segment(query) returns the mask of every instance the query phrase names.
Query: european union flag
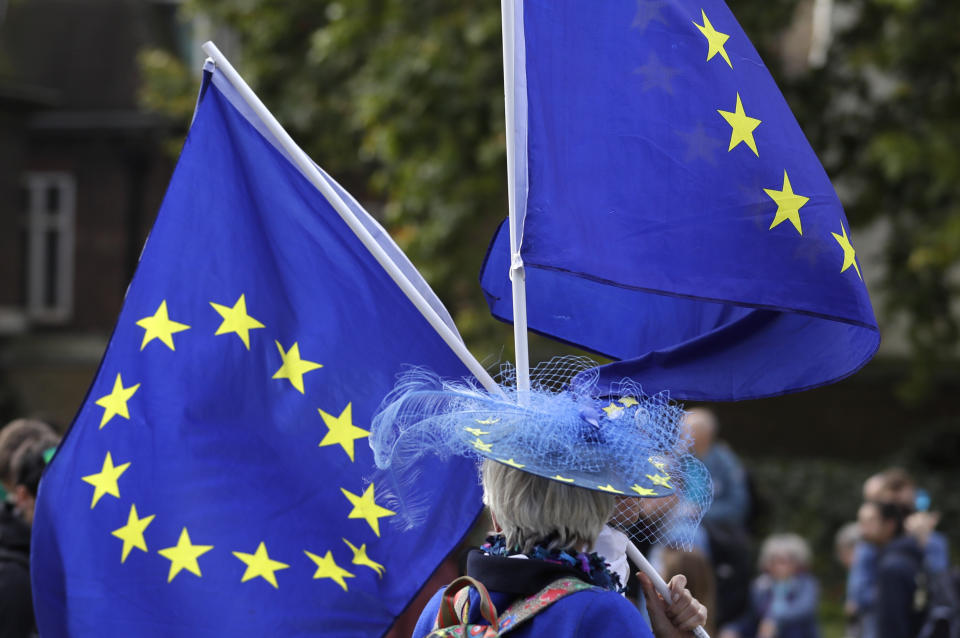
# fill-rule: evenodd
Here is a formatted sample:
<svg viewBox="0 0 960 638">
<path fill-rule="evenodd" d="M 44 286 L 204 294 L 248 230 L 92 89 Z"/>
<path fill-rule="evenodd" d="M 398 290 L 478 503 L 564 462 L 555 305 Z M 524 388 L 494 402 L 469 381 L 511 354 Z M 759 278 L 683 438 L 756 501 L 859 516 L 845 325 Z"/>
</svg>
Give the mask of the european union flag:
<svg viewBox="0 0 960 638">
<path fill-rule="evenodd" d="M 218 70 L 207 75 L 189 135 L 105 355 L 86 400 L 41 483 L 33 537 L 32 573 L 39 628 L 43 636 L 376 636 L 385 633 L 440 562 L 465 534 L 481 509 L 475 471 L 470 463 L 424 465 L 423 501 L 432 505 L 425 525 L 404 533 L 390 523 L 396 513 L 381 484 L 367 481 L 375 469 L 367 440 L 370 417 L 404 365 L 424 365 L 449 377 L 463 377 L 468 371 L 321 194 L 287 158 Z"/>
<path fill-rule="evenodd" d="M 527 0 L 518 4 L 514 42 L 518 234 L 526 270 L 529 328 L 622 361 L 601 368 L 601 378 L 611 382 L 630 376 L 650 392 L 668 389 L 675 398 L 734 401 L 792 392 L 840 380 L 865 365 L 879 346 L 879 333 L 842 206 L 828 178 L 761 59 L 722 0 Z M 493 241 L 481 279 L 493 315 L 508 322 L 512 317 L 509 238 L 504 224 Z"/>
</svg>

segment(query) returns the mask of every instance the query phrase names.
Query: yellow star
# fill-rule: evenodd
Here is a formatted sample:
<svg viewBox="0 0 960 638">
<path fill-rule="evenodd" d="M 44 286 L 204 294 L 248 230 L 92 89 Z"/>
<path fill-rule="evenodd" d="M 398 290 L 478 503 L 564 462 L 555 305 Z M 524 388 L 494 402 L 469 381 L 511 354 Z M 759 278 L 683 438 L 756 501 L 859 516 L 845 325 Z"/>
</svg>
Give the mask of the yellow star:
<svg viewBox="0 0 960 638">
<path fill-rule="evenodd" d="M 269 583 L 275 588 L 278 588 L 275 572 L 284 569 L 289 568 L 289 565 L 272 559 L 268 555 L 264 542 L 260 542 L 254 554 L 234 551 L 233 554 L 235 556 L 246 565 L 246 569 L 240 581 L 245 582 L 257 577 L 261 577 Z"/>
<path fill-rule="evenodd" d="M 465 427 L 464 430 L 473 435 L 478 437 L 489 434 L 489 432 L 482 430 L 478 428 Z"/>
<path fill-rule="evenodd" d="M 616 419 L 620 416 L 624 409 L 623 407 L 619 406 L 612 402 L 606 407 L 601 409 L 606 413 L 608 418 L 612 419 Z"/>
<path fill-rule="evenodd" d="M 154 315 L 142 318 L 135 323 L 146 330 L 141 345 L 140 350 L 142 351 L 147 344 L 154 339 L 160 339 L 170 350 L 175 350 L 172 334 L 187 330 L 191 326 L 173 321 L 169 319 L 167 309 L 166 300 L 163 300 Z"/>
<path fill-rule="evenodd" d="M 479 438 L 474 439 L 471 443 L 475 449 L 481 452 L 491 452 L 492 448 L 492 444 L 484 442 Z"/>
<path fill-rule="evenodd" d="M 126 525 L 111 532 L 113 536 L 120 538 L 123 542 L 121 562 L 124 563 L 131 550 L 135 547 L 147 553 L 147 548 L 143 534 L 145 530 L 155 517 L 155 515 L 150 515 L 139 519 L 136 509 L 135 504 L 131 504 L 128 520 Z"/>
<path fill-rule="evenodd" d="M 109 494 L 117 498 L 120 498 L 118 483 L 119 477 L 127 470 L 131 463 L 127 462 L 119 466 L 114 466 L 110 452 L 108 451 L 104 460 L 101 471 L 99 473 L 83 476 L 82 480 L 94 486 L 94 492 L 91 505 L 92 510 L 104 494 Z"/>
<path fill-rule="evenodd" d="M 360 497 L 343 488 L 340 489 L 344 495 L 350 502 L 353 506 L 353 510 L 349 513 L 348 518 L 352 519 L 361 518 L 365 520 L 370 526 L 378 537 L 380 536 L 379 523 L 379 519 L 385 517 L 394 516 L 395 512 L 380 506 L 376 504 L 374 498 L 375 494 L 374 489 L 374 485 L 372 482 Z"/>
<path fill-rule="evenodd" d="M 95 403 L 105 409 L 99 427 L 101 430 L 114 416 L 118 415 L 129 420 L 129 414 L 127 402 L 140 387 L 139 383 L 127 388 L 123 387 L 121 375 L 118 373 L 111 393 L 97 399 Z"/>
<path fill-rule="evenodd" d="M 354 555 L 352 560 L 352 564 L 368 567 L 376 572 L 381 578 L 385 570 L 385 567 L 369 558 L 366 552 L 366 544 L 362 544 L 359 549 L 349 542 L 346 538 L 342 538 L 343 542 L 352 550 Z"/>
<path fill-rule="evenodd" d="M 626 396 L 619 399 L 619 403 L 626 408 L 640 404 L 635 398 L 630 396 Z"/>
<path fill-rule="evenodd" d="M 301 359 L 298 344 L 296 341 L 286 353 L 280 343 L 275 341 L 277 347 L 282 359 L 282 364 L 279 370 L 273 375 L 272 379 L 288 379 L 295 388 L 302 394 L 304 393 L 303 375 L 308 372 L 323 367 L 322 365 L 308 360 Z"/>
<path fill-rule="evenodd" d="M 802 235 L 801 218 L 800 220 L 799 209 L 805 205 L 810 198 L 794 193 L 786 170 L 785 170 L 782 190 L 764 189 L 765 193 L 774 200 L 778 207 L 774 219 L 769 228 L 772 229 L 784 221 L 789 220 L 794 226 L 800 235 Z"/>
<path fill-rule="evenodd" d="M 476 423 L 480 424 L 481 425 L 491 425 L 496 423 L 500 421 L 499 420 L 498 418 L 488 418 L 486 419 L 481 420 L 479 419 L 475 419 Z"/>
<path fill-rule="evenodd" d="M 693 23 L 705 37 L 708 43 L 708 48 L 707 61 L 711 60 L 718 52 L 732 69 L 732 65 L 724 46 L 730 35 L 716 31 L 710 22 L 702 8 L 701 12 L 704 25 Z"/>
<path fill-rule="evenodd" d="M 844 258 L 841 273 L 847 270 L 850 266 L 854 267 L 860 279 L 862 280 L 862 276 L 857 265 L 855 257 L 855 251 L 850 242 L 842 222 L 841 223 L 842 236 L 832 232 L 831 235 L 837 240 L 843 251 Z"/>
<path fill-rule="evenodd" d="M 264 328 L 264 325 L 247 314 L 245 297 L 242 293 L 236 303 L 231 307 L 211 302 L 210 305 L 221 315 L 223 319 L 214 336 L 230 333 L 236 333 L 249 351 L 249 330 L 254 329 Z"/>
<path fill-rule="evenodd" d="M 625 494 L 621 491 L 609 484 L 605 485 L 597 486 L 597 489 L 602 490 L 606 492 L 617 494 Z"/>
<path fill-rule="evenodd" d="M 332 552 L 328 551 L 322 558 L 306 550 L 303 552 L 317 565 L 317 569 L 313 577 L 314 579 L 329 578 L 335 581 L 345 591 L 349 590 L 344 578 L 352 578 L 356 576 L 338 566 L 332 556 Z"/>
<path fill-rule="evenodd" d="M 673 487 L 670 484 L 670 477 L 666 475 L 662 475 L 658 474 L 654 475 L 649 475 L 649 474 L 645 476 L 655 485 L 669 488 Z"/>
<path fill-rule="evenodd" d="M 571 483 L 575 482 L 575 479 L 571 478 L 567 478 L 562 476 L 558 474 L 552 477 L 550 477 L 554 480 L 555 480 L 567 483 Z"/>
<path fill-rule="evenodd" d="M 353 463 L 354 459 L 354 440 L 369 436 L 370 432 L 352 424 L 352 403 L 349 403 L 337 418 L 332 415 L 317 409 L 328 428 L 328 432 L 320 443 L 319 447 L 339 444 Z"/>
<path fill-rule="evenodd" d="M 658 461 L 655 457 L 648 457 L 648 461 L 662 473 L 666 467 L 666 463 L 662 461 Z"/>
<path fill-rule="evenodd" d="M 643 487 L 637 484 L 635 484 L 630 488 L 634 491 L 641 497 L 650 496 L 656 496 L 657 492 L 652 489 Z"/>
<path fill-rule="evenodd" d="M 761 120 L 747 116 L 744 110 L 739 93 L 737 93 L 735 111 L 731 112 L 722 110 L 717 111 L 732 127 L 731 137 L 728 152 L 732 150 L 742 142 L 745 142 L 758 158 L 759 156 L 755 140 L 753 136 L 753 132 L 761 122 Z"/>
<path fill-rule="evenodd" d="M 517 469 L 521 469 L 526 466 L 515 461 L 512 457 L 509 459 L 496 459 L 500 462 L 513 467 Z"/>
<path fill-rule="evenodd" d="M 181 570 L 185 569 L 199 577 L 202 576 L 197 559 L 198 557 L 211 550 L 214 546 L 192 545 L 186 526 L 183 528 L 176 546 L 158 550 L 159 554 L 171 561 L 168 579 L 168 584 Z"/>
</svg>

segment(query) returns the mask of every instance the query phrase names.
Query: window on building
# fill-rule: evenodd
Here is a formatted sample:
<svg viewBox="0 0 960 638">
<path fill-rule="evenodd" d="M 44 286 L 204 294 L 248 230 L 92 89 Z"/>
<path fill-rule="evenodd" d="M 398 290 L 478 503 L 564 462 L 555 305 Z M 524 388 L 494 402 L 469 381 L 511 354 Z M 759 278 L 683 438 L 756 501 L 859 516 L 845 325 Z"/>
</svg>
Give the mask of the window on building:
<svg viewBox="0 0 960 638">
<path fill-rule="evenodd" d="M 24 275 L 23 290 L 25 294 L 24 305 L 29 320 L 44 323 L 60 323 L 69 320 L 72 313 L 73 301 L 76 190 L 74 176 L 61 172 L 31 172 L 24 175 L 22 186 L 23 234 Z"/>
</svg>

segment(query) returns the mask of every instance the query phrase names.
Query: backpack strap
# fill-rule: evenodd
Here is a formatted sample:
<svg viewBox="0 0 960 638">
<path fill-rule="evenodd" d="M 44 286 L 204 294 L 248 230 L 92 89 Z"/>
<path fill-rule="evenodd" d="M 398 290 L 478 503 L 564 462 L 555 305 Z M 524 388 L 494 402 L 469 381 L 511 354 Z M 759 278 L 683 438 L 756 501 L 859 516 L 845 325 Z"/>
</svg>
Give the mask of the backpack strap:
<svg viewBox="0 0 960 638">
<path fill-rule="evenodd" d="M 494 636 L 499 629 L 499 621 L 498 616 L 487 589 L 480 581 L 468 576 L 461 576 L 450 583 L 445 590 L 441 601 L 434 630 L 465 625 L 469 617 L 469 588 L 472 587 L 477 590 L 480 598 L 480 614 L 489 624 Z"/>
<path fill-rule="evenodd" d="M 551 583 L 532 596 L 513 602 L 499 618 L 499 631 L 498 636 L 502 636 L 545 609 L 555 602 L 569 595 L 586 590 L 600 590 L 600 588 L 592 585 L 573 577 L 564 577 Z"/>
<path fill-rule="evenodd" d="M 463 576 L 453 581 L 446 589 L 441 600 L 434 629 L 429 636 L 479 636 L 483 638 L 494 638 L 506 634 L 562 598 L 580 591 L 601 589 L 572 577 L 565 577 L 552 582 L 532 596 L 520 599 L 511 604 L 503 614 L 498 616 L 487 589 L 482 583 L 468 576 Z M 469 587 L 476 588 L 480 597 L 480 613 L 489 625 L 468 625 L 469 615 Z"/>
</svg>

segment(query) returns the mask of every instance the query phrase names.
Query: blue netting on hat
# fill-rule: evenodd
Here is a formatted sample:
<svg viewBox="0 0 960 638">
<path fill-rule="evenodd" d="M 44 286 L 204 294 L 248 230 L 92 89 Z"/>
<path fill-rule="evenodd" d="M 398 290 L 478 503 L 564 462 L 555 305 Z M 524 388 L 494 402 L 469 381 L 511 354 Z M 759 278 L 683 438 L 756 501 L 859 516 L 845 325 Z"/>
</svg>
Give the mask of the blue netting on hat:
<svg viewBox="0 0 960 638">
<path fill-rule="evenodd" d="M 491 459 L 521 470 L 581 488 L 618 495 L 618 506 L 612 522 L 634 538 L 688 548 L 713 492 L 707 470 L 690 452 L 691 443 L 682 426 L 683 409 L 664 394 L 649 396 L 627 379 L 602 396 L 596 395 L 596 376 L 588 374 L 597 364 L 583 357 L 560 357 L 531 369 L 531 391 L 520 396 L 512 366 L 503 366 L 497 380 L 504 395 L 494 394 L 470 382 L 443 380 L 427 370 L 414 369 L 402 374 L 371 423 L 370 443 L 383 477 L 377 485 L 389 484 L 391 506 L 397 513 L 395 520 L 406 527 L 418 524 L 427 507 L 418 497 L 417 460 L 428 454 L 444 459 L 454 456 Z"/>
</svg>

